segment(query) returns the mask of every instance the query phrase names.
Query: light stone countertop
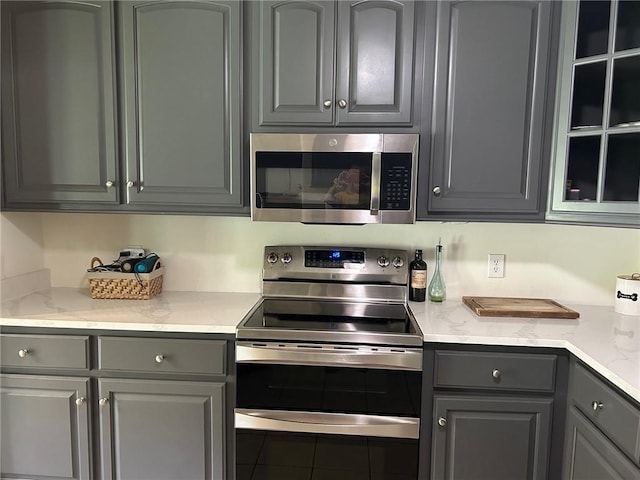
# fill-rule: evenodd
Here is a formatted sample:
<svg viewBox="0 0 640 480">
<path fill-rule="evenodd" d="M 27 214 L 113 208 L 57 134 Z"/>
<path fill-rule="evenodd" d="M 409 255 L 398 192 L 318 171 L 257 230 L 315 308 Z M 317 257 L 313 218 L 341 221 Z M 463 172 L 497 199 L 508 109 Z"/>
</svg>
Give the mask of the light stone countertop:
<svg viewBox="0 0 640 480">
<path fill-rule="evenodd" d="M 565 348 L 640 403 L 640 317 L 618 314 L 613 311 L 613 307 L 565 304 L 581 314 L 577 320 L 479 317 L 458 300 L 449 300 L 441 304 L 408 302 L 423 333 L 425 342 L 512 346 Z M 164 292 L 150 300 L 95 300 L 90 298 L 88 289 L 53 288 L 0 304 L 0 325 L 8 326 L 166 332 L 235 334 L 236 327 L 261 298 L 259 293 Z"/>
<path fill-rule="evenodd" d="M 236 326 L 262 297 L 257 293 L 237 293 L 179 292 L 165 291 L 150 300 L 121 300 L 91 299 L 88 289 L 54 288 L 48 290 L 31 294 L 16 300 L 0 303 L 0 325 L 48 328 L 63 328 L 198 333 L 216 333 L 235 334 Z"/>
<path fill-rule="evenodd" d="M 615 313 L 613 307 L 563 304 L 581 314 L 579 319 L 544 319 L 501 317 L 479 317 L 459 300 L 448 300 L 441 304 L 408 302 L 410 307 L 423 333 L 425 342 L 511 346 L 565 348 L 640 403 L 640 317 Z"/>
</svg>

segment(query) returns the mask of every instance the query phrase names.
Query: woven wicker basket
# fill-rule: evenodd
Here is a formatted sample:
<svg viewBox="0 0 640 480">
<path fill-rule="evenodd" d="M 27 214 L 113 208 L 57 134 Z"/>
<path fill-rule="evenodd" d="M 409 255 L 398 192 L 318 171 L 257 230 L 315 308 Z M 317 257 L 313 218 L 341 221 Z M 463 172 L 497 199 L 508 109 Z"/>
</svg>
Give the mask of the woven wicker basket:
<svg viewBox="0 0 640 480">
<path fill-rule="evenodd" d="M 147 300 L 162 292 L 163 276 L 164 267 L 160 267 L 159 258 L 150 273 L 93 272 L 88 272 L 87 277 L 89 282 L 91 297 L 95 299 L 124 299 Z M 91 268 L 93 269 L 97 263 L 102 264 L 99 258 L 95 257 L 91 260 Z"/>
</svg>

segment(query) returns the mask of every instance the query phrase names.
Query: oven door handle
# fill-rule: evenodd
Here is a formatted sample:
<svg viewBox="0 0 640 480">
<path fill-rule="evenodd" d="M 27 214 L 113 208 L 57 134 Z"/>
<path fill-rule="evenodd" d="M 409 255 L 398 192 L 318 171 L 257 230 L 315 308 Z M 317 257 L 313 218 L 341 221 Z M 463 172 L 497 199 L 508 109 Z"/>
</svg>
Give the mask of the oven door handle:
<svg viewBox="0 0 640 480">
<path fill-rule="evenodd" d="M 418 418 L 375 415 L 328 413 L 322 412 L 307 412 L 235 408 L 234 412 L 235 420 L 235 428 L 259 430 L 320 434 L 355 435 L 415 439 L 419 438 L 420 421 Z"/>
<path fill-rule="evenodd" d="M 320 366 L 356 368 L 369 368 L 416 371 L 422 371 L 423 355 L 421 349 L 393 349 L 389 348 L 376 350 L 371 349 L 363 350 L 346 348 L 342 346 L 325 345 L 321 347 L 317 345 L 297 345 L 290 347 L 271 346 L 267 344 L 257 345 L 251 342 L 236 342 L 236 363 L 272 364 L 283 365 Z"/>
</svg>

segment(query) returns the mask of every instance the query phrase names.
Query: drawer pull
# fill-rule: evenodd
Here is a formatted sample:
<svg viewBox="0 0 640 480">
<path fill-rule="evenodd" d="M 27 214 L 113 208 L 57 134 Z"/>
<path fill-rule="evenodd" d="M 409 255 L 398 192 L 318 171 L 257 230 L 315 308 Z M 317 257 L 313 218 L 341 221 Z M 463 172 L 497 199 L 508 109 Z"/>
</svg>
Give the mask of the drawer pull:
<svg viewBox="0 0 640 480">
<path fill-rule="evenodd" d="M 18 355 L 20 358 L 24 358 L 28 356 L 30 352 L 28 349 L 21 349 L 18 351 Z"/>
<path fill-rule="evenodd" d="M 597 401 L 593 401 L 592 404 L 592 409 L 595 411 L 597 411 L 603 408 L 604 406 L 605 405 L 601 402 Z"/>
<path fill-rule="evenodd" d="M 438 420 L 438 425 L 441 427 L 446 427 L 447 423 L 447 419 L 444 417 L 439 417 Z"/>
<path fill-rule="evenodd" d="M 500 379 L 502 374 L 500 370 L 496 369 L 495 368 L 492 372 L 492 377 L 497 380 L 499 380 Z"/>
<path fill-rule="evenodd" d="M 161 354 L 159 354 L 155 356 L 155 362 L 159 364 L 163 362 L 165 360 L 165 356 Z"/>
<path fill-rule="evenodd" d="M 85 404 L 86 400 L 84 397 L 80 397 L 75 400 L 75 404 L 79 407 L 83 406 Z"/>
<path fill-rule="evenodd" d="M 108 398 L 103 398 L 99 399 L 99 404 L 100 406 L 104 406 L 108 404 L 109 401 Z"/>
</svg>

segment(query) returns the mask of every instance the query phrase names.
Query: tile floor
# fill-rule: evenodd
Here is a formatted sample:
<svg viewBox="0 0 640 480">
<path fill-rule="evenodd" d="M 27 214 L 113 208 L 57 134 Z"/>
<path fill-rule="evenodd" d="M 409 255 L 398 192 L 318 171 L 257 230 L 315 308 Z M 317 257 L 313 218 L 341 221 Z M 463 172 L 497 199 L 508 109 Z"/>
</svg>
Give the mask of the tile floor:
<svg viewBox="0 0 640 480">
<path fill-rule="evenodd" d="M 409 440 L 342 436 L 240 431 L 237 435 L 237 480 L 415 480 L 417 476 L 418 452 L 418 442 Z"/>
</svg>

